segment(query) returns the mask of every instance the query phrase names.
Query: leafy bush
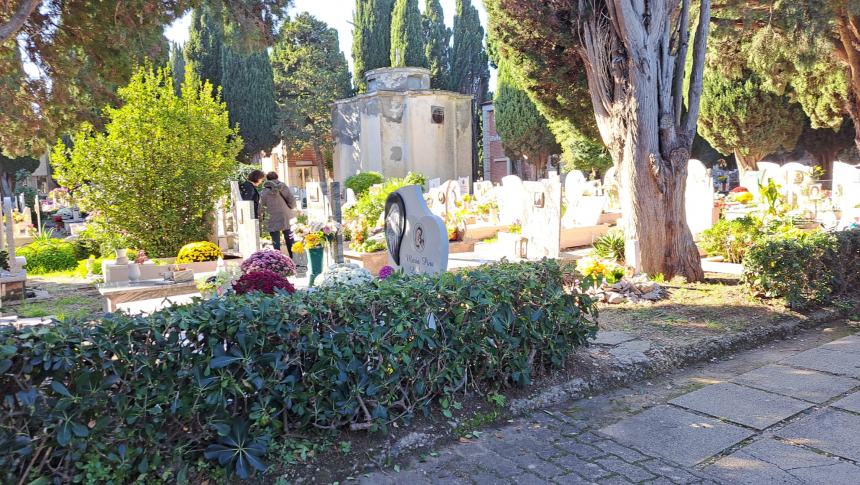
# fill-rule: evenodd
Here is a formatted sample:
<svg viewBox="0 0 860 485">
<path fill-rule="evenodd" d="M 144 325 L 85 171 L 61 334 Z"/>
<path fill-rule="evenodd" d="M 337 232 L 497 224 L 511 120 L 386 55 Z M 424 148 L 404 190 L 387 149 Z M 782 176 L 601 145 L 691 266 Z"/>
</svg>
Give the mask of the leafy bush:
<svg viewBox="0 0 860 485">
<path fill-rule="evenodd" d="M 375 227 L 380 217 L 384 211 L 386 201 L 389 194 L 403 187 L 410 185 L 419 185 L 424 186 L 426 183 L 426 179 L 423 175 L 410 172 L 403 178 L 391 178 L 385 181 L 380 189 L 376 190 L 370 190 L 358 198 L 355 205 L 347 209 L 344 214 L 347 221 L 348 228 L 354 235 L 358 228 L 354 225 L 364 225 L 364 231 L 368 227 Z"/>
<path fill-rule="evenodd" d="M 350 247 L 355 251 L 362 253 L 370 253 L 379 252 L 387 250 L 387 246 L 385 242 L 377 239 L 368 239 L 363 242 L 359 243 L 352 243 Z"/>
<path fill-rule="evenodd" d="M 222 252 L 216 244 L 208 241 L 200 241 L 187 244 L 180 249 L 175 263 L 182 264 L 196 262 L 216 261 L 223 256 Z"/>
<path fill-rule="evenodd" d="M 625 242 L 623 229 L 612 229 L 593 242 L 593 251 L 599 258 L 611 260 L 619 263 L 623 263 L 625 259 Z"/>
<path fill-rule="evenodd" d="M 26 257 L 26 268 L 29 273 L 36 274 L 40 274 L 75 269 L 78 263 L 75 254 L 75 248 L 73 244 L 62 239 L 50 238 L 44 238 L 33 242 L 17 250 L 16 255 Z"/>
<path fill-rule="evenodd" d="M 467 389 L 488 393 L 510 384 L 527 385 L 545 366 L 561 366 L 571 351 L 596 333 L 595 310 L 587 296 L 566 294 L 559 262 L 548 260 L 531 263 L 500 263 L 455 273 L 408 277 L 397 274 L 361 287 L 342 286 L 292 294 L 231 296 L 166 309 L 148 316 L 108 315 L 96 325 L 61 321 L 48 326 L 0 327 L 0 394 L 7 397 L 0 403 L 0 482 L 13 482 L 29 468 L 31 480 L 45 476 L 68 482 L 76 464 L 101 457 L 100 465 L 120 483 L 156 481 L 157 476 L 176 476 L 203 454 L 233 468 L 241 477 L 264 466 L 261 459 L 272 440 L 316 428 L 376 429 L 431 411 L 433 402 Z"/>
<path fill-rule="evenodd" d="M 785 233 L 773 235 L 759 241 L 750 249 L 744 262 L 744 282 L 755 292 L 764 297 L 784 299 L 788 305 L 794 308 L 803 308 L 815 304 L 826 303 L 835 295 L 857 290 L 860 284 L 860 229 L 835 233 L 817 231 L 809 233 Z"/>
<path fill-rule="evenodd" d="M 259 269 L 243 275 L 232 285 L 237 294 L 242 295 L 254 292 L 260 292 L 270 295 L 274 294 L 276 290 L 282 290 L 288 293 L 295 293 L 295 288 L 286 278 L 279 274 L 266 269 Z"/>
<path fill-rule="evenodd" d="M 384 177 L 379 172 L 364 172 L 348 177 L 345 181 L 345 186 L 353 190 L 356 197 L 360 197 L 368 191 L 371 186 L 383 183 Z"/>
<path fill-rule="evenodd" d="M 9 255 L 8 251 L 4 250 L 0 250 L 0 270 L 4 270 L 8 271 L 10 269 L 9 260 Z"/>
<path fill-rule="evenodd" d="M 236 128 L 231 128 L 226 106 L 214 96 L 212 86 L 202 82 L 189 70 L 178 97 L 169 70 L 140 68 L 132 76 L 127 86 L 118 89 L 119 108 L 106 108 L 104 115 L 107 121 L 103 132 L 85 124 L 73 137 L 73 148 L 58 142 L 51 157 L 57 181 L 65 187 L 79 187 L 82 206 L 100 214 L 107 226 L 114 231 L 128 236 L 128 245 L 143 249 L 155 256 L 173 256 L 184 242 L 205 239 L 211 228 L 211 215 L 220 196 L 228 194 L 228 180 L 232 174 L 243 142 Z"/>
<path fill-rule="evenodd" d="M 241 268 L 244 273 L 249 273 L 261 270 L 268 270 L 278 274 L 284 278 L 292 276 L 296 274 L 296 265 L 291 258 L 276 250 L 262 250 L 254 253 L 242 263 Z"/>
<path fill-rule="evenodd" d="M 722 256 L 727 262 L 734 263 L 742 262 L 749 249 L 762 234 L 762 222 L 756 218 L 748 216 L 730 221 L 722 219 L 711 228 L 702 233 L 700 244 L 702 249 L 709 255 Z"/>
</svg>

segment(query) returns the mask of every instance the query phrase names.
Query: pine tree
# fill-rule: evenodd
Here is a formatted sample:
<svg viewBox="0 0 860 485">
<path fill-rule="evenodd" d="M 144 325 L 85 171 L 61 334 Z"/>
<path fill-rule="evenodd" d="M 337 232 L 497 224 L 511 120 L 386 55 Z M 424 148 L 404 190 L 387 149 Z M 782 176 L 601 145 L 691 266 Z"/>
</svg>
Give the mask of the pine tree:
<svg viewBox="0 0 860 485">
<path fill-rule="evenodd" d="M 181 87 L 185 77 L 185 62 L 184 55 L 180 46 L 174 43 L 171 47 L 170 56 L 170 64 L 174 86 L 174 88 L 178 96 L 181 95 Z"/>
<path fill-rule="evenodd" d="M 481 24 L 477 9 L 471 4 L 470 0 L 457 0 L 454 19 L 453 44 L 450 54 L 451 69 L 450 76 L 450 90 L 473 96 L 473 146 L 472 175 L 473 179 L 477 179 L 479 175 L 479 155 L 480 145 L 479 141 L 483 129 L 481 125 L 482 119 L 480 106 L 487 98 L 489 78 L 489 61 L 487 52 L 484 46 L 484 30 Z"/>
<path fill-rule="evenodd" d="M 421 12 L 418 7 L 418 0 L 396 0 L 392 14 L 391 29 L 391 39 L 390 62 L 392 67 L 427 67 L 427 59 L 424 53 L 424 46 L 422 30 Z"/>
<path fill-rule="evenodd" d="M 485 100 L 487 94 L 489 78 L 489 61 L 487 53 L 484 47 L 484 30 L 481 24 L 477 9 L 471 4 L 470 0 L 457 0 L 454 20 L 453 39 L 453 46 L 451 50 L 451 79 L 450 90 L 475 96 L 479 104 Z"/>
<path fill-rule="evenodd" d="M 222 79 L 222 51 L 224 32 L 223 6 L 220 0 L 209 0 L 194 10 L 190 29 L 189 38 L 185 46 L 185 61 L 203 81 L 208 81 L 215 87 L 220 86 Z"/>
<path fill-rule="evenodd" d="M 368 71 L 390 65 L 391 26 L 393 4 L 394 0 L 356 0 L 356 8 L 354 16 L 353 46 L 352 53 L 354 64 L 354 84 L 359 92 L 363 92 L 365 88 L 364 74 Z"/>
<path fill-rule="evenodd" d="M 495 121 L 497 132 L 502 140 L 506 154 L 523 160 L 535 166 L 537 175 L 542 176 L 549 156 L 558 151 L 558 145 L 545 117 L 541 114 L 526 92 L 519 86 L 515 75 L 507 64 L 503 61 L 499 63 L 499 76 L 497 90 L 494 101 Z"/>
<path fill-rule="evenodd" d="M 431 87 L 438 89 L 447 89 L 449 85 L 449 56 L 451 32 L 444 22 L 444 13 L 439 0 L 426 0 L 424 13 L 422 18 L 424 39 L 424 51 L 428 66 L 431 71 Z"/>
<path fill-rule="evenodd" d="M 323 153 L 330 153 L 333 145 L 331 106 L 333 101 L 350 96 L 351 87 L 347 61 L 340 49 L 337 31 L 307 13 L 303 13 L 282 26 L 278 39 L 272 50 L 272 65 L 279 112 L 277 131 L 281 138 L 290 141 L 290 150 L 299 150 L 308 144 L 312 146 L 319 162 L 318 171 L 323 190 L 327 191 Z"/>
<path fill-rule="evenodd" d="M 222 96 L 228 107 L 231 126 L 237 124 L 245 145 L 240 156 L 243 161 L 251 161 L 262 152 L 269 152 L 278 143 L 274 128 L 277 121 L 277 107 L 275 99 L 272 66 L 266 50 L 245 54 L 224 46 L 222 50 Z"/>
</svg>

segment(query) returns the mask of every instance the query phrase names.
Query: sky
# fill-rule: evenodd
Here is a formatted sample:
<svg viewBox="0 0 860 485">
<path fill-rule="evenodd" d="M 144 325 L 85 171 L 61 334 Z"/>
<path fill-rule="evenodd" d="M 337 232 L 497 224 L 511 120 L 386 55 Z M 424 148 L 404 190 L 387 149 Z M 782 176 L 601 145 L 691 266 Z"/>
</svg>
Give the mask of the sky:
<svg viewBox="0 0 860 485">
<path fill-rule="evenodd" d="M 291 13 L 308 12 L 338 30 L 341 47 L 345 54 L 347 59 L 352 67 L 351 49 L 352 45 L 352 22 L 355 0 L 294 0 L 294 6 Z M 190 15 L 189 13 L 165 29 L 165 36 L 173 42 L 182 44 L 187 40 L 190 22 Z M 455 0 L 440 0 L 445 13 L 447 26 L 452 29 L 455 6 Z M 473 0 L 473 4 L 478 9 L 485 31 L 487 23 L 487 15 L 481 0 Z M 494 89 L 496 73 L 492 71 L 492 78 L 490 84 L 491 90 Z M 424 2 L 420 2 L 422 10 Z"/>
</svg>

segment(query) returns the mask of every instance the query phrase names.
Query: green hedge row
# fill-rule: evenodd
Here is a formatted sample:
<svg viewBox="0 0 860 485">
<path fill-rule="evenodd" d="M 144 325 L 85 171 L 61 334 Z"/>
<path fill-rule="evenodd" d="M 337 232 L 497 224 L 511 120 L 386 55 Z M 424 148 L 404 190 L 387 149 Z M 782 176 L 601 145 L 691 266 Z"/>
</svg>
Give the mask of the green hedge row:
<svg viewBox="0 0 860 485">
<path fill-rule="evenodd" d="M 818 231 L 800 234 L 790 233 L 771 236 L 758 241 L 750 248 L 744 261 L 744 280 L 754 291 L 762 296 L 783 299 L 793 308 L 801 308 L 830 301 L 833 297 L 860 290 L 860 228 L 832 233 Z"/>
<path fill-rule="evenodd" d="M 571 351 L 596 333 L 596 312 L 588 297 L 565 291 L 563 271 L 555 260 L 532 263 L 500 263 L 454 274 L 408 277 L 396 276 L 361 287 L 320 288 L 312 293 L 236 296 L 167 309 L 144 318 L 113 314 L 94 324 L 55 323 L 51 326 L 0 330 L 0 394 L 5 395 L 0 412 L 0 481 L 11 482 L 29 468 L 29 479 L 47 476 L 66 482 L 85 476 L 106 476 L 115 481 L 181 481 L 187 466 L 204 456 L 244 476 L 261 469 L 270 442 L 307 429 L 376 429 L 396 421 L 408 421 L 417 413 L 429 413 L 435 400 L 463 391 L 489 392 L 508 385 L 526 385 L 546 366 L 560 366 Z"/>
</svg>

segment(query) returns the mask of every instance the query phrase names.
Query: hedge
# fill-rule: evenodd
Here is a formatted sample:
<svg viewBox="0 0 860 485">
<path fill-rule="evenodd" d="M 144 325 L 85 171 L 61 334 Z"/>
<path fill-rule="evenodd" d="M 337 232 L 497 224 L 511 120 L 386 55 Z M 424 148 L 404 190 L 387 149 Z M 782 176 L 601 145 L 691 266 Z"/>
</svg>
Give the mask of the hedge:
<svg viewBox="0 0 860 485">
<path fill-rule="evenodd" d="M 744 281 L 753 291 L 761 296 L 784 299 L 791 308 L 804 308 L 814 304 L 828 303 L 834 297 L 860 290 L 860 228 L 846 231 L 830 233 L 819 231 L 800 234 L 790 233 L 771 236 L 757 241 L 749 250 L 744 261 Z"/>
<path fill-rule="evenodd" d="M 99 470 L 115 481 L 181 481 L 189 465 L 204 455 L 244 477 L 262 468 L 269 443 L 288 434 L 313 429 L 378 429 L 432 410 L 434 401 L 459 391 L 489 392 L 510 385 L 528 385 L 543 368 L 562 365 L 569 353 L 596 333 L 596 311 L 587 296 L 565 292 L 563 272 L 555 260 L 532 263 L 499 263 L 453 274 L 406 277 L 398 275 L 360 287 L 320 288 L 311 293 L 234 296 L 172 307 L 146 317 L 110 314 L 96 324 L 56 322 L 49 326 L 0 329 L 0 387 L 4 418 L 0 427 L 0 477 L 8 483 L 30 466 L 29 480 L 43 476 L 70 482 L 82 470 Z"/>
<path fill-rule="evenodd" d="M 31 243 L 22 247 L 17 250 L 17 256 L 22 256 L 26 258 L 26 270 L 32 274 L 41 274 L 74 269 L 77 267 L 78 261 L 75 254 L 75 248 L 73 244 L 62 239 L 47 238 L 43 239 L 38 239 Z"/>
</svg>

